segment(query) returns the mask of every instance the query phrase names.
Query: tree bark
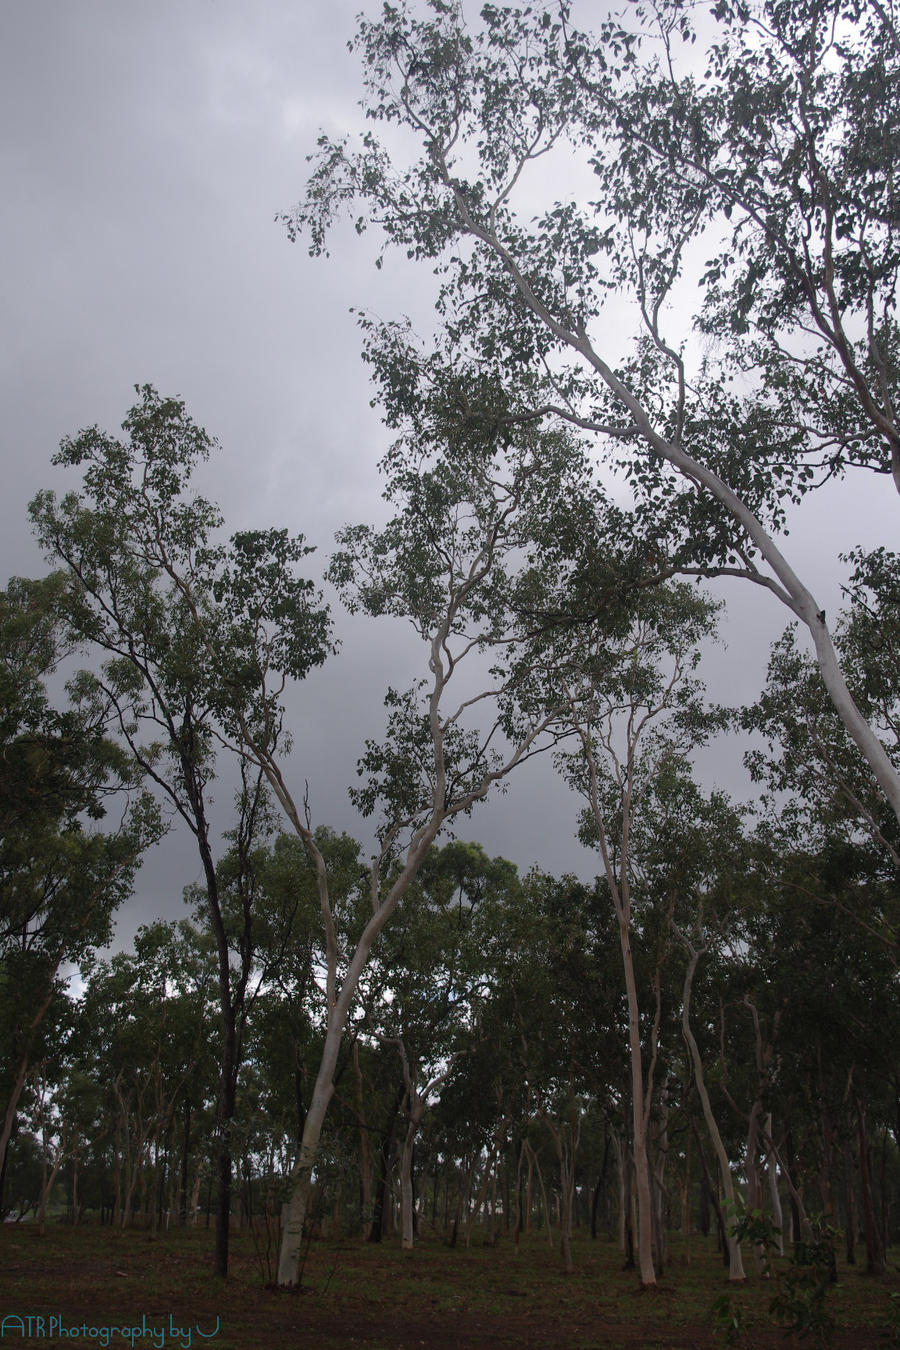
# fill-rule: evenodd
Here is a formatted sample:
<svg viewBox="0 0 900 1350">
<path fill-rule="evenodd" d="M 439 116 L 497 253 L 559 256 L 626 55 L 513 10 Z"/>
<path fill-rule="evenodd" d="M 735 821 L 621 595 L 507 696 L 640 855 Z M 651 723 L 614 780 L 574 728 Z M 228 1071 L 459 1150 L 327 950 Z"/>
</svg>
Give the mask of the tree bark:
<svg viewBox="0 0 900 1350">
<path fill-rule="evenodd" d="M 633 1153 L 638 1215 L 638 1260 L 642 1285 L 656 1285 L 652 1235 L 652 1200 L 647 1142 L 647 1105 L 645 1097 L 636 978 L 630 941 L 630 931 L 627 919 L 620 912 L 618 925 L 625 977 L 628 1011 L 628 1033 L 631 1070 Z"/>
<path fill-rule="evenodd" d="M 772 1135 L 772 1116 L 769 1112 L 766 1122 L 766 1168 L 768 1187 L 774 1222 L 777 1230 L 776 1249 L 780 1256 L 784 1256 L 783 1213 L 777 1175 L 777 1162 L 771 1145 Z"/>
<path fill-rule="evenodd" d="M 575 332 L 554 318 L 512 256 L 492 231 L 478 223 L 471 214 L 458 186 L 448 176 L 447 183 L 455 199 L 461 223 L 467 231 L 487 244 L 499 257 L 526 305 L 564 344 L 581 355 L 620 403 L 628 409 L 643 440 L 651 451 L 670 463 L 696 490 L 703 491 L 724 505 L 748 536 L 777 579 L 759 578 L 805 625 L 813 641 L 819 669 L 831 699 L 848 732 L 870 766 L 898 820 L 900 816 L 900 777 L 878 736 L 860 712 L 846 684 L 825 619 L 825 611 L 796 574 L 769 533 L 748 505 L 712 470 L 656 430 L 650 416 L 637 397 L 594 348 L 585 330 Z"/>
<path fill-rule="evenodd" d="M 190 1099 L 186 1097 L 184 1103 L 184 1115 L 182 1149 L 182 1160 L 179 1199 L 179 1221 L 181 1226 L 185 1226 L 187 1222 L 188 1204 L 188 1187 L 190 1152 L 190 1141 L 191 1107 Z"/>
<path fill-rule="evenodd" d="M 358 1040 L 354 1039 L 352 1049 L 352 1057 L 355 1079 L 357 1114 L 359 1125 L 361 1206 L 363 1237 L 367 1236 L 372 1217 L 372 1160 L 368 1125 L 365 1117 L 363 1093 L 363 1079 L 359 1056 Z"/>
<path fill-rule="evenodd" d="M 334 1077 L 343 1029 L 343 1008 L 340 1017 L 335 1015 L 336 1009 L 331 1007 L 324 1048 L 311 1099 L 306 1115 L 299 1152 L 290 1175 L 291 1194 L 285 1208 L 283 1233 L 279 1259 L 278 1280 L 279 1285 L 292 1285 L 298 1282 L 303 1237 L 303 1233 L 314 1165 L 326 1112 L 334 1090 Z"/>
<path fill-rule="evenodd" d="M 884 1254 L 881 1245 L 876 1221 L 871 1183 L 868 1153 L 868 1143 L 864 1107 L 858 1095 L 854 1094 L 854 1100 L 857 1119 L 857 1129 L 860 1183 L 867 1262 L 867 1274 L 881 1276 L 885 1269 Z"/>
<path fill-rule="evenodd" d="M 856 1266 L 856 1242 L 858 1219 L 857 1214 L 855 1181 L 853 1171 L 853 1164 L 852 1153 L 849 1143 L 845 1143 L 843 1149 L 844 1176 L 846 1261 L 849 1266 Z"/>
<path fill-rule="evenodd" d="M 734 1214 L 735 1196 L 729 1161 L 706 1088 L 704 1070 L 698 1046 L 690 1025 L 690 1007 L 693 979 L 702 952 L 688 944 L 689 962 L 685 977 L 682 1008 L 682 1032 L 690 1053 L 696 1085 L 706 1125 L 717 1161 L 721 1180 L 729 1212 L 725 1233 L 729 1263 L 729 1281 L 742 1282 L 746 1279 L 740 1245 L 734 1234 L 735 1219 Z"/>
<path fill-rule="evenodd" d="M 408 1251 L 413 1250 L 415 1241 L 414 1222 L 413 1169 L 414 1145 L 415 1137 L 421 1118 L 421 1110 L 417 1119 L 412 1111 L 401 1149 L 400 1168 L 401 1222 L 401 1249 Z M 424 1110 L 424 1101 L 420 1104 Z"/>
</svg>

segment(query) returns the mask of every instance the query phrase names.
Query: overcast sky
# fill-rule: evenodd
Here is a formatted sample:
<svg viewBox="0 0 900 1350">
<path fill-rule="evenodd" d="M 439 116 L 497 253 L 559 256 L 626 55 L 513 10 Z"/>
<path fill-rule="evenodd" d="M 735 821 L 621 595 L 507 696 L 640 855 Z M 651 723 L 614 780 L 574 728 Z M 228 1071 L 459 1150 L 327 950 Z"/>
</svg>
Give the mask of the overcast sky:
<svg viewBox="0 0 900 1350">
<path fill-rule="evenodd" d="M 0 48 L 3 267 L 0 281 L 3 491 L 0 495 L 0 574 L 38 575 L 45 568 L 30 534 L 25 505 L 40 487 L 66 488 L 66 480 L 49 463 L 61 437 L 95 422 L 115 431 L 141 382 L 184 398 L 193 417 L 222 442 L 201 487 L 221 504 L 230 529 L 282 525 L 306 534 L 324 567 L 335 527 L 379 515 L 377 462 L 389 442 L 371 398 L 351 305 L 390 317 L 406 311 L 427 327 L 432 277 L 395 258 L 379 273 L 372 265 L 375 242 L 345 226 L 334 237 L 330 260 L 310 260 L 302 244 L 291 246 L 275 216 L 298 200 L 319 127 L 338 133 L 359 126 L 357 58 L 345 50 L 361 0 L 151 0 L 22 0 L 3 5 Z M 365 836 L 345 797 L 364 738 L 382 727 L 381 701 L 387 682 L 403 685 L 423 669 L 417 644 L 394 626 L 342 619 L 343 651 L 292 699 L 296 779 L 308 778 L 314 819 Z M 521 865 L 593 873 L 594 865 L 573 839 L 576 808 L 545 765 L 530 765 L 498 803 L 482 807 L 465 830 Z M 808 575 L 823 577 L 816 594 L 831 614 L 839 605 L 837 553 L 855 543 L 893 540 L 896 505 L 881 480 L 841 487 L 806 507 L 789 540 L 789 557 Z M 764 672 L 767 646 L 785 621 L 773 599 L 738 584 L 730 588 L 729 648 L 715 653 L 707 666 L 714 693 L 725 699 L 751 698 Z M 173 833 L 145 864 L 135 900 L 119 922 L 123 942 L 141 920 L 181 914 L 181 887 L 200 875 L 189 841 Z M 703 757 L 704 771 L 739 793 L 743 780 L 736 746 Z"/>
</svg>

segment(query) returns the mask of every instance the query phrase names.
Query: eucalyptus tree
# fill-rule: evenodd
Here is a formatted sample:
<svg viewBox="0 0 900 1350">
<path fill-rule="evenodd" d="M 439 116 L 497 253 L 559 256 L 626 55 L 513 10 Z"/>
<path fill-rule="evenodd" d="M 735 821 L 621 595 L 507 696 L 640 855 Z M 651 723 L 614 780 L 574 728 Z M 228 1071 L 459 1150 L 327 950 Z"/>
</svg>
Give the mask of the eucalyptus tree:
<svg viewBox="0 0 900 1350">
<path fill-rule="evenodd" d="M 282 1285 L 296 1282 L 307 1198 L 322 1125 L 331 1098 L 343 1030 L 374 942 L 408 891 L 443 826 L 466 814 L 515 768 L 552 741 L 553 712 L 535 707 L 517 715 L 513 690 L 521 680 L 509 607 L 513 576 L 535 523 L 563 485 L 583 481 L 583 462 L 569 439 L 526 431 L 513 438 L 487 433 L 456 438 L 439 403 L 423 418 L 414 416 L 383 462 L 385 497 L 398 512 L 380 531 L 364 524 L 343 529 L 328 573 L 351 612 L 405 619 L 420 639 L 429 675 L 406 690 L 389 689 L 385 699 L 388 715 L 384 741 L 368 740 L 358 766 L 362 784 L 349 792 L 362 816 L 376 816 L 376 848 L 366 880 L 366 918 L 344 952 L 333 919 L 325 860 L 318 855 L 310 829 L 273 766 L 270 776 L 286 812 L 315 860 L 325 937 L 325 1042 L 291 1182 L 278 1276 Z"/>
<path fill-rule="evenodd" d="M 412 1250 L 415 1238 L 413 1176 L 414 1148 L 431 1100 L 450 1073 L 458 1055 L 466 1053 L 469 1033 L 483 999 L 488 996 L 490 976 L 475 920 L 499 893 L 505 894 L 518 883 L 515 866 L 502 858 L 489 859 L 481 846 L 454 840 L 429 854 L 399 916 L 382 936 L 367 972 L 364 999 L 367 1031 L 401 1063 L 403 1089 L 400 1111 L 406 1122 L 400 1148 L 401 1242 L 404 1250 Z"/>
<path fill-rule="evenodd" d="M 231 1176 L 230 1124 L 234 1111 L 246 993 L 253 963 L 252 908 L 243 903 L 239 963 L 233 972 L 214 855 L 215 834 L 209 811 L 217 749 L 224 746 L 238 754 L 242 778 L 233 842 L 239 875 L 231 881 L 246 900 L 252 850 L 267 827 L 263 773 L 283 743 L 281 695 L 288 679 L 302 679 L 330 650 L 328 612 L 313 584 L 297 572 L 309 549 L 301 538 L 276 529 L 240 533 L 221 541 L 222 515 L 210 501 L 192 493 L 192 476 L 214 448 L 214 441 L 192 421 L 181 401 L 162 397 L 146 385 L 123 422 L 124 440 L 93 427 L 63 441 L 54 463 L 83 470 L 83 488 L 58 500 L 53 492 L 40 492 L 29 508 L 41 545 L 68 572 L 68 622 L 75 639 L 99 649 L 104 661 L 90 682 L 95 697 L 111 706 L 120 735 L 137 764 L 194 836 L 203 869 L 208 919 L 216 942 L 222 1031 L 220 1092 L 216 1272 L 227 1274 Z"/>
<path fill-rule="evenodd" d="M 522 882 L 521 901 L 498 916 L 507 959 L 494 977 L 513 994 L 511 1011 L 507 1012 L 510 1036 L 506 1051 L 520 1066 L 528 1111 L 544 1127 L 552 1144 L 559 1180 L 559 1218 L 561 1255 L 568 1273 L 575 1269 L 572 1248 L 575 1188 L 583 1126 L 591 1113 L 609 1118 L 625 1064 L 622 1052 L 623 1002 L 615 964 L 615 928 L 602 885 L 588 886 L 569 874 L 556 878 L 533 869 Z"/>
<path fill-rule="evenodd" d="M 765 689 L 756 704 L 740 712 L 742 726 L 763 736 L 763 744 L 745 757 L 755 780 L 766 784 L 767 800 L 778 803 L 778 814 L 795 816 L 802 837 L 798 845 L 808 851 L 838 841 L 869 856 L 863 869 L 888 881 L 896 878 L 900 862 L 900 835 L 896 821 L 875 789 L 858 750 L 847 742 L 815 666 L 798 650 L 794 631 L 788 628 L 771 652 Z M 836 623 L 836 640 L 854 695 L 878 729 L 893 763 L 900 763 L 900 708 L 895 679 L 900 652 L 900 559 L 882 548 L 869 554 L 853 554 L 854 569 L 847 587 L 847 605 Z M 884 936 L 896 943 L 896 931 L 891 934 L 889 917 Z"/>
<path fill-rule="evenodd" d="M 830 1223 L 838 1210 L 837 1177 L 844 1172 L 846 1230 L 851 1254 L 858 1192 L 870 1270 L 877 1271 L 885 1259 L 876 1216 L 876 1183 L 870 1156 L 873 1123 L 890 1121 L 896 1136 L 897 1056 L 890 1048 L 896 1042 L 896 950 L 884 940 L 874 942 L 865 917 L 896 908 L 896 880 L 886 883 L 860 867 L 860 853 L 833 836 L 806 853 L 766 823 L 754 843 L 760 900 L 746 911 L 742 925 L 742 960 L 734 965 L 722 998 L 729 1013 L 728 1056 L 737 1082 L 720 1081 L 733 1097 L 763 1095 L 767 1109 L 781 1115 L 783 1126 L 777 1143 L 795 1214 L 795 1237 L 805 1237 L 801 1191 L 804 1177 L 818 1181 L 821 1209 Z M 748 1064 L 757 1078 L 763 1076 L 762 1093 L 745 1077 Z"/>
<path fill-rule="evenodd" d="M 665 0 L 604 19 L 595 35 L 576 28 L 573 5 L 484 6 L 479 24 L 467 28 L 461 4 L 435 0 L 424 17 L 404 5 L 385 5 L 379 19 L 361 18 L 354 46 L 363 59 L 366 119 L 405 132 L 393 154 L 370 124 L 358 148 L 322 133 L 303 200 L 285 219 L 292 238 L 303 234 L 314 254 L 325 250 L 332 221 L 344 211 L 438 273 L 439 331 L 420 344 L 406 323 L 363 319 L 367 348 L 390 416 L 402 417 L 417 400 L 439 390 L 462 424 L 567 423 L 591 432 L 605 465 L 623 471 L 631 485 L 649 573 L 740 576 L 770 591 L 807 628 L 829 696 L 894 812 L 900 818 L 900 776 L 873 724 L 852 699 L 821 606 L 782 550 L 787 508 L 822 481 L 864 469 L 900 477 L 896 296 L 900 255 L 894 166 L 900 141 L 900 36 L 891 10 L 875 0 L 813 0 L 801 6 L 723 0 L 714 7 L 704 53 L 698 53 L 692 15 L 678 0 Z M 621 341 L 628 320 L 610 310 L 624 298 L 633 323 L 633 345 Z M 692 296 L 687 259 L 709 259 Z M 584 194 L 558 193 L 583 173 Z M 703 342 L 690 343 L 685 311 Z"/>
<path fill-rule="evenodd" d="M 736 1196 L 728 1148 L 707 1082 L 709 1036 L 697 1033 L 707 1032 L 708 1008 L 691 1020 L 695 981 L 704 956 L 708 967 L 714 957 L 721 976 L 722 959 L 735 939 L 734 910 L 749 881 L 742 816 L 720 792 L 705 798 L 683 766 L 674 766 L 657 781 L 650 811 L 650 830 L 645 826 L 638 865 L 643 891 L 669 896 L 674 931 L 687 955 L 681 997 L 681 1030 L 688 1056 L 688 1078 L 693 1080 L 716 1161 L 725 1204 L 724 1236 L 728 1254 L 729 1280 L 742 1281 L 745 1277 L 742 1253 L 735 1231 L 737 1225 Z M 759 1208 L 758 1197 L 751 1200 L 752 1207 Z"/>
<path fill-rule="evenodd" d="M 646 1077 L 636 969 L 633 950 L 641 845 L 641 818 L 660 779 L 682 763 L 686 755 L 723 725 L 723 715 L 706 704 L 703 686 L 696 673 L 701 645 L 715 633 L 716 606 L 685 582 L 637 593 L 615 628 L 589 624 L 574 632 L 569 625 L 548 628 L 538 636 L 526 657 L 530 672 L 529 696 L 551 700 L 561 725 L 575 737 L 575 749 L 557 754 L 558 767 L 586 804 L 582 817 L 581 841 L 598 849 L 617 923 L 628 1008 L 628 1039 L 631 1069 L 632 1128 L 639 1225 L 639 1267 L 643 1284 L 655 1284 L 651 1182 L 647 1137 L 654 1096 L 661 1008 L 660 963 L 666 958 L 660 947 L 654 981 L 656 1006 L 647 1046 Z M 552 611 L 557 596 L 564 597 L 572 587 L 572 576 L 558 569 L 545 583 L 542 610 Z M 537 569 L 546 577 L 537 554 Z"/>
<path fill-rule="evenodd" d="M 116 1199 L 115 1220 L 123 1229 L 131 1223 L 139 1193 L 154 1230 L 163 1204 L 165 1178 L 172 1196 L 177 1180 L 175 1127 L 185 1101 L 202 1102 L 216 1094 L 216 1065 L 209 1041 L 217 1007 L 215 961 L 210 939 L 185 920 L 169 924 L 156 922 L 139 929 L 132 952 L 121 952 L 87 969 L 72 1048 L 73 1068 L 94 1082 L 104 1093 L 104 1134 L 112 1141 Z"/>
<path fill-rule="evenodd" d="M 161 820 L 149 797 L 138 790 L 140 776 L 108 735 L 109 705 L 90 696 L 76 676 L 61 707 L 52 701 L 45 686 L 72 652 L 66 636 L 67 602 L 65 582 L 59 574 L 37 581 L 14 579 L 0 596 L 0 751 L 4 763 L 0 792 L 0 1006 L 5 1033 L 0 1068 L 0 1100 L 4 1106 L 0 1136 L 0 1178 L 4 1177 L 6 1152 L 31 1066 L 51 1051 L 58 1020 L 66 1012 L 65 983 L 60 972 L 65 962 L 77 963 L 109 940 L 114 912 L 131 891 L 144 848 L 161 836 Z M 114 810 L 119 816 L 118 824 L 105 829 L 100 826 Z"/>
</svg>

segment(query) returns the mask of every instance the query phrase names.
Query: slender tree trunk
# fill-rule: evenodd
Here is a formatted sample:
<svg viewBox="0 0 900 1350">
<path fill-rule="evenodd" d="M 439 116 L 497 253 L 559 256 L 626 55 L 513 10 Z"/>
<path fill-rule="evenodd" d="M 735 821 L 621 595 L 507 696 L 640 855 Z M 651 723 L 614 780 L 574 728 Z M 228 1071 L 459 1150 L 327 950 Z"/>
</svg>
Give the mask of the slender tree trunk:
<svg viewBox="0 0 900 1350">
<path fill-rule="evenodd" d="M 5 1110 L 3 1124 L 0 1133 L 0 1166 L 5 1171 L 6 1157 L 10 1138 L 15 1124 L 17 1108 L 28 1076 L 31 1047 L 36 1033 L 50 1003 L 53 992 L 53 980 L 60 965 L 58 961 L 53 969 L 45 996 L 35 1012 L 29 1025 L 25 1039 L 25 1048 L 21 1056 Z"/>
<path fill-rule="evenodd" d="M 46 1156 L 44 1160 L 44 1173 L 42 1181 L 42 1191 L 37 1216 L 37 1220 L 40 1236 L 44 1235 L 45 1227 L 46 1209 L 49 1198 L 56 1181 L 64 1156 L 62 1145 L 60 1145 L 55 1155 L 52 1167 L 48 1175 L 46 1171 Z"/>
<path fill-rule="evenodd" d="M 352 1061 L 354 1070 L 357 1113 L 359 1125 L 360 1171 L 362 1222 L 363 1237 L 367 1236 L 372 1218 L 372 1189 L 373 1173 L 369 1131 L 364 1112 L 363 1079 L 359 1056 L 358 1040 L 354 1039 L 352 1049 Z"/>
<path fill-rule="evenodd" d="M 507 1121 L 505 1117 L 501 1125 L 495 1133 L 491 1149 L 488 1156 L 481 1184 L 474 1207 L 467 1216 L 466 1231 L 466 1246 L 470 1246 L 471 1228 L 487 1195 L 493 1171 L 495 1160 L 504 1140 L 507 1126 Z"/>
<path fill-rule="evenodd" d="M 660 1105 L 661 1123 L 659 1132 L 655 1142 L 655 1164 L 651 1174 L 653 1186 L 653 1206 L 655 1266 L 658 1279 L 662 1277 L 667 1257 L 665 1170 L 668 1152 L 668 1093 L 667 1086 L 664 1082 L 660 1095 Z"/>
<path fill-rule="evenodd" d="M 456 1208 L 449 1242 L 450 1248 L 455 1248 L 457 1244 L 460 1221 L 462 1217 L 464 1208 L 467 1204 L 473 1175 L 477 1160 L 477 1156 L 474 1152 L 466 1170 L 462 1184 L 458 1184 Z"/>
<path fill-rule="evenodd" d="M 878 1276 L 884 1274 L 885 1264 L 876 1221 L 870 1175 L 867 1134 L 864 1108 L 860 1098 L 855 1093 L 854 1098 L 857 1120 L 859 1166 L 864 1232 L 866 1244 L 867 1264 L 867 1274 Z"/>
<path fill-rule="evenodd" d="M 856 1190 L 853 1165 L 852 1152 L 849 1144 L 845 1143 L 843 1149 L 845 1205 L 845 1223 L 846 1261 L 849 1266 L 856 1266 L 856 1241 L 858 1222 L 856 1199 Z"/>
<path fill-rule="evenodd" d="M 544 1180 L 538 1156 L 532 1147 L 528 1145 L 529 1151 L 538 1179 L 539 1189 L 543 1204 L 543 1209 L 548 1237 L 548 1243 L 552 1250 L 554 1246 L 553 1237 L 553 1228 Z"/>
<path fill-rule="evenodd" d="M 273 769 L 267 775 L 275 793 L 316 863 L 320 902 L 325 920 L 328 949 L 328 971 L 326 979 L 329 1001 L 325 1041 L 311 1101 L 304 1125 L 299 1153 L 290 1175 L 291 1195 L 286 1207 L 278 1271 L 278 1285 L 297 1284 L 303 1232 L 312 1174 L 325 1115 L 334 1090 L 334 1075 L 346 1018 L 373 944 L 412 883 L 447 814 L 436 806 L 428 824 L 417 831 L 414 844 L 407 854 L 405 865 L 382 902 L 377 901 L 377 886 L 373 896 L 373 913 L 362 932 L 337 992 L 337 951 L 324 861 L 309 830 L 304 826 L 279 774 Z M 436 639 L 432 649 L 436 685 L 433 693 L 430 720 L 433 737 L 438 734 L 437 702 L 442 688 L 440 642 Z"/>
<path fill-rule="evenodd" d="M 515 1195 L 514 1251 L 517 1256 L 520 1250 L 520 1237 L 523 1225 L 522 1169 L 525 1158 L 525 1145 L 524 1140 L 519 1150 L 516 1176 Z"/>
<path fill-rule="evenodd" d="M 610 1145 L 610 1137 L 608 1127 L 605 1126 L 603 1158 L 597 1182 L 592 1194 L 590 1213 L 590 1231 L 592 1240 L 597 1240 L 598 1212 L 601 1192 L 605 1186 L 607 1173 Z"/>
<path fill-rule="evenodd" d="M 747 1205 L 752 1210 L 762 1209 L 762 1195 L 758 1161 L 760 1116 L 762 1111 L 762 1100 L 757 1097 L 752 1104 L 749 1117 L 747 1135 L 745 1144 L 744 1171 L 747 1188 Z M 757 1275 L 761 1275 L 766 1267 L 766 1250 L 762 1244 L 755 1244 L 754 1249 L 754 1257 Z"/>
<path fill-rule="evenodd" d="M 698 1224 L 700 1232 L 704 1238 L 708 1238 L 710 1232 L 709 1193 L 709 1184 L 705 1168 L 701 1164 Z"/>
<path fill-rule="evenodd" d="M 376 1188 L 371 1226 L 366 1240 L 378 1244 L 387 1230 L 389 1211 L 389 1178 L 396 1120 L 406 1091 L 405 1084 L 401 1083 L 398 1087 L 389 1119 L 383 1135 L 379 1152 L 380 1160 L 379 1176 Z"/>
<path fill-rule="evenodd" d="M 821 1064 L 821 1047 L 819 1047 L 819 1067 L 821 1104 L 819 1113 L 820 1117 L 822 1151 L 820 1171 L 820 1186 L 823 1216 L 827 1224 L 834 1227 L 837 1221 L 833 1183 L 834 1141 L 833 1131 L 824 1093 L 824 1077 Z M 838 1278 L 835 1249 L 831 1246 L 830 1273 L 830 1282 L 836 1285 Z"/>
<path fill-rule="evenodd" d="M 634 1173 L 633 1160 L 627 1149 L 623 1149 L 622 1198 L 622 1245 L 624 1257 L 624 1269 L 632 1270 L 636 1267 L 635 1248 L 635 1228 Z"/>
<path fill-rule="evenodd" d="M 401 1149 L 400 1167 L 401 1215 L 401 1246 L 403 1250 L 412 1251 L 415 1242 L 414 1223 L 413 1171 L 414 1142 L 425 1104 L 423 1100 L 414 1104 L 410 1111 L 410 1118 Z"/>
<path fill-rule="evenodd" d="M 188 1187 L 190 1148 L 191 1104 L 189 1098 L 185 1098 L 182 1149 L 182 1159 L 179 1204 L 179 1221 L 182 1226 L 187 1224 L 188 1201 Z"/>
<path fill-rule="evenodd" d="M 720 1203 L 716 1184 L 711 1172 L 704 1152 L 697 1121 L 692 1118 L 691 1125 L 697 1144 L 697 1149 L 701 1164 L 703 1185 L 701 1195 L 705 1194 L 707 1201 L 711 1204 L 716 1217 L 717 1229 L 717 1249 L 722 1253 L 724 1265 L 731 1269 L 730 1252 L 726 1219 Z M 708 1209 L 707 1212 L 707 1232 L 704 1236 L 708 1236 Z"/>
<path fill-rule="evenodd" d="M 766 1122 L 766 1170 L 770 1201 L 774 1222 L 777 1230 L 776 1249 L 780 1256 L 784 1256 L 783 1213 L 778 1183 L 777 1170 L 777 1162 L 771 1146 L 772 1134 L 772 1116 L 769 1112 Z"/>
<path fill-rule="evenodd" d="M 691 1140 L 688 1134 L 685 1146 L 685 1162 L 680 1184 L 681 1212 L 681 1230 L 683 1243 L 685 1263 L 690 1266 L 692 1262 L 691 1239 L 693 1235 L 693 1227 L 690 1203 L 691 1189 Z"/>
<path fill-rule="evenodd" d="M 291 1194 L 286 1209 L 278 1272 L 278 1283 L 282 1285 L 296 1284 L 298 1279 L 304 1227 L 314 1165 L 326 1112 L 334 1090 L 334 1075 L 344 1021 L 330 1015 L 325 1045 L 310 1104 L 306 1115 L 299 1153 L 290 1175 Z"/>
<path fill-rule="evenodd" d="M 613 1131 L 612 1142 L 616 1157 L 618 1181 L 618 1208 L 617 1223 L 619 1248 L 626 1260 L 626 1268 L 633 1268 L 633 1245 L 631 1248 L 630 1263 L 628 1258 L 629 1246 L 628 1234 L 630 1209 L 630 1161 L 625 1144 L 620 1140 L 618 1134 Z"/>
<path fill-rule="evenodd" d="M 523 1146 L 526 1152 L 528 1166 L 525 1190 L 525 1233 L 530 1234 L 532 1226 L 533 1188 L 533 1174 L 534 1160 L 532 1152 L 525 1139 Z"/>
<path fill-rule="evenodd" d="M 729 1281 L 742 1282 L 746 1279 L 740 1245 L 734 1235 L 734 1190 L 729 1161 L 706 1088 L 704 1070 L 698 1046 L 690 1025 L 690 1007 L 693 979 L 702 951 L 689 947 L 689 963 L 685 977 L 682 1008 L 682 1032 L 690 1053 L 697 1090 L 707 1128 L 719 1168 L 719 1173 L 729 1212 L 725 1233 L 729 1265 Z"/>
<path fill-rule="evenodd" d="M 572 1275 L 574 1268 L 571 1245 L 573 1222 L 573 1203 L 575 1162 L 581 1123 L 580 1113 L 575 1119 L 575 1106 L 568 1127 L 568 1140 L 565 1136 L 565 1126 L 560 1128 L 544 1110 L 540 1113 L 553 1139 L 558 1159 L 560 1176 L 559 1220 L 561 1249 L 566 1273 Z"/>
<path fill-rule="evenodd" d="M 202 1160 L 198 1165 L 195 1177 L 190 1206 L 191 1210 L 191 1227 L 196 1226 L 199 1220 L 200 1194 L 205 1168 L 205 1165 Z"/>
<path fill-rule="evenodd" d="M 619 912 L 619 933 L 624 969 L 628 1008 L 632 1101 L 633 1150 L 638 1216 L 638 1258 L 642 1285 L 650 1286 L 657 1284 L 653 1256 L 652 1197 L 647 1142 L 647 1121 L 637 989 L 628 920 Z"/>
<path fill-rule="evenodd" d="M 222 1042 L 220 1060 L 220 1079 L 217 1112 L 218 1133 L 216 1166 L 217 1176 L 217 1207 L 215 1233 L 214 1274 L 224 1280 L 228 1273 L 233 1166 L 232 1149 L 233 1118 L 235 1114 L 237 1081 L 239 1070 L 235 1003 L 232 997 L 229 954 L 216 892 L 214 904 L 210 894 L 210 910 L 213 915 L 213 926 L 219 950 L 220 1011 L 222 1020 Z M 214 869 L 207 870 L 207 889 L 216 887 Z"/>
</svg>

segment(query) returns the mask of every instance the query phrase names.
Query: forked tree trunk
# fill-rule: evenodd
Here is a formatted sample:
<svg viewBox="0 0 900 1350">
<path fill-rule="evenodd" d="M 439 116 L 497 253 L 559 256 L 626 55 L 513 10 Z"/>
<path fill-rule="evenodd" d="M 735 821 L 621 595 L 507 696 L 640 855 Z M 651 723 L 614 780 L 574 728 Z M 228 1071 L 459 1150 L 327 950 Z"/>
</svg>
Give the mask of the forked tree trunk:
<svg viewBox="0 0 900 1350">
<path fill-rule="evenodd" d="M 550 1248 L 554 1247 L 552 1222 L 543 1175 L 538 1156 L 530 1144 L 526 1144 L 529 1152 L 530 1166 L 533 1165 L 537 1174 L 540 1194 L 542 1199 L 544 1220 Z"/>
</svg>

